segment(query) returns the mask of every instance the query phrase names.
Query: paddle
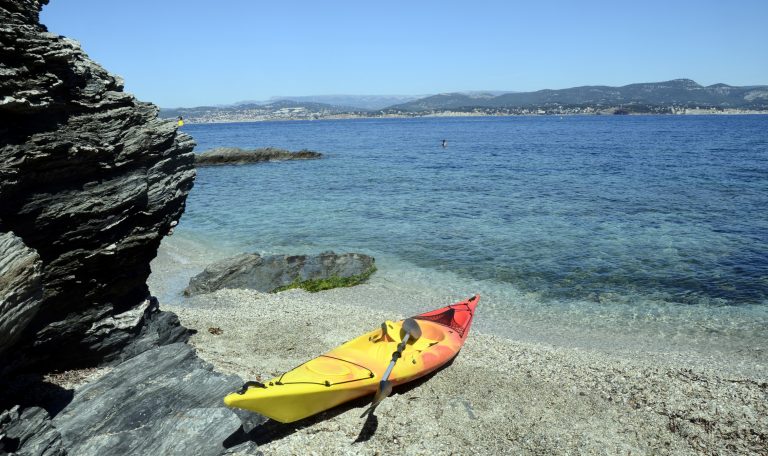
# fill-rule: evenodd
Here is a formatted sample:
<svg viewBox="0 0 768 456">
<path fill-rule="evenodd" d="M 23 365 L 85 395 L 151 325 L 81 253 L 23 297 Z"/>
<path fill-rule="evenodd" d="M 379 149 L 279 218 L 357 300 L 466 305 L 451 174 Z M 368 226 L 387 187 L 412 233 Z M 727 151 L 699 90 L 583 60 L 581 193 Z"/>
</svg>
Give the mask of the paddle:
<svg viewBox="0 0 768 456">
<path fill-rule="evenodd" d="M 409 318 L 403 321 L 402 328 L 405 334 L 401 342 L 398 344 L 397 349 L 392 355 L 392 359 L 383 376 L 369 410 L 372 413 L 376 406 L 391 394 L 393 386 L 388 380 L 397 360 L 401 357 L 408 341 L 411 338 L 415 340 L 421 337 L 421 329 L 415 319 Z"/>
</svg>

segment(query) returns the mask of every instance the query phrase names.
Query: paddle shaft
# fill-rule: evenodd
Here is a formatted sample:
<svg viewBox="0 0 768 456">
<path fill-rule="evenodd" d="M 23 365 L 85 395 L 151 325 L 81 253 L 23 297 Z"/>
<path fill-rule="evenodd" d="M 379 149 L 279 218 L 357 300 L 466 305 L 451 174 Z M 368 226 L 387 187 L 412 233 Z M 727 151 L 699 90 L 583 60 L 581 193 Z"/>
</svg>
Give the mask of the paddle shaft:
<svg viewBox="0 0 768 456">
<path fill-rule="evenodd" d="M 401 329 L 405 333 L 401 342 L 397 346 L 397 350 L 392 354 L 392 359 L 383 376 L 373 400 L 371 406 L 363 415 L 367 413 L 372 413 L 376 406 L 382 401 L 391 393 L 393 385 L 388 380 L 389 377 L 398 359 L 401 358 L 409 339 L 419 339 L 422 333 L 421 329 L 416 321 L 411 318 L 404 320 Z M 385 340 L 386 332 L 386 323 L 382 327 L 382 338 L 379 340 Z"/>
<path fill-rule="evenodd" d="M 400 358 L 409 338 L 410 338 L 410 333 L 406 333 L 403 338 L 401 343 L 398 345 L 398 349 L 393 355 L 392 359 L 383 376 L 380 384 L 387 381 L 395 365 L 398 358 Z"/>
</svg>

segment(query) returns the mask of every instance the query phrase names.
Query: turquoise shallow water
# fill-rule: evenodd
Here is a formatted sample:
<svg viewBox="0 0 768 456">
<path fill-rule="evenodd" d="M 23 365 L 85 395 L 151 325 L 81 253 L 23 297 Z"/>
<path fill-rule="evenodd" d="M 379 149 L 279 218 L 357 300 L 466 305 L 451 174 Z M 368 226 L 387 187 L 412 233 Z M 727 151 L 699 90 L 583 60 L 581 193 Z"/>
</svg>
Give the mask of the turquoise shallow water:
<svg viewBox="0 0 768 456">
<path fill-rule="evenodd" d="M 183 129 L 197 140 L 199 152 L 217 146 L 306 148 L 327 154 L 324 160 L 201 168 L 176 236 L 206 245 L 215 256 L 244 251 L 295 253 L 326 250 L 367 252 L 377 257 L 385 279 L 419 288 L 433 288 L 458 297 L 477 291 L 486 295 L 488 326 L 502 328 L 525 321 L 532 334 L 557 327 L 565 339 L 594 330 L 634 334 L 668 344 L 680 341 L 733 346 L 735 350 L 758 350 L 765 340 L 768 313 L 768 116 L 596 116 L 570 117 L 437 118 L 189 125 Z"/>
</svg>

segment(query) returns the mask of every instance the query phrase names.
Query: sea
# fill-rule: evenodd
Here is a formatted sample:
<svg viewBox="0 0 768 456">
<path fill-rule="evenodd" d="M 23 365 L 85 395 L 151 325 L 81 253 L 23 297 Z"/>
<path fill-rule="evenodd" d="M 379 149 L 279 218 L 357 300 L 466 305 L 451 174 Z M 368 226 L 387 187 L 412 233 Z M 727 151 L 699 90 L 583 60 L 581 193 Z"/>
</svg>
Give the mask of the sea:
<svg viewBox="0 0 768 456">
<path fill-rule="evenodd" d="M 268 122 L 184 125 L 183 131 L 196 139 L 196 153 L 217 147 L 308 149 L 325 154 L 323 159 L 234 166 L 200 167 L 181 222 L 163 245 L 184 267 L 166 275 L 160 301 L 183 302 L 180 291 L 205 263 L 243 252 L 276 253 L 360 252 L 375 256 L 379 270 L 372 279 L 419 293 L 445 296 L 446 304 L 480 293 L 482 297 L 476 328 L 514 339 L 579 348 L 717 358 L 748 367 L 768 366 L 768 115 L 703 116 L 582 116 L 442 117 Z M 403 303 L 399 313 L 424 311 L 417 301 Z"/>
</svg>

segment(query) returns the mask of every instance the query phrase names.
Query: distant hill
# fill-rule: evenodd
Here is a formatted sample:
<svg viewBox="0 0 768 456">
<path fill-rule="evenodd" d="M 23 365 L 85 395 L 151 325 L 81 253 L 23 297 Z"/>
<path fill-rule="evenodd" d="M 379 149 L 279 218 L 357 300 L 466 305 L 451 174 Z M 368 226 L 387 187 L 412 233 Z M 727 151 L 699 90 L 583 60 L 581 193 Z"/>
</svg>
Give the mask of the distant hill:
<svg viewBox="0 0 768 456">
<path fill-rule="evenodd" d="M 335 118 L 442 115 L 458 115 L 603 114 L 655 113 L 653 114 L 725 112 L 729 110 L 768 111 L 768 86 L 732 86 L 725 84 L 716 84 L 704 87 L 689 79 L 677 79 L 663 82 L 632 84 L 620 87 L 602 86 L 586 86 L 555 90 L 550 89 L 528 92 L 479 91 L 441 94 L 415 99 L 404 96 L 375 96 L 333 95 L 297 97 L 259 102 L 243 102 L 226 106 L 207 106 L 188 108 L 160 109 L 160 116 L 166 118 L 182 117 L 192 123 L 241 122 L 272 120 L 309 120 Z M 393 100 L 397 103 L 380 109 L 376 107 Z"/>
<path fill-rule="evenodd" d="M 750 86 L 740 87 L 718 84 L 705 87 L 689 79 L 677 79 L 663 82 L 632 84 L 620 87 L 600 86 L 586 86 L 555 90 L 548 89 L 531 92 L 506 93 L 497 96 L 481 97 L 458 93 L 441 94 L 387 107 L 386 111 L 399 111 L 414 112 L 430 110 L 458 110 L 472 108 L 500 108 L 545 107 L 554 105 L 575 106 L 605 106 L 648 105 L 731 108 L 754 109 L 768 109 L 768 86 Z"/>
<path fill-rule="evenodd" d="M 363 110 L 374 111 L 382 109 L 392 105 L 406 103 L 424 97 L 424 95 L 420 96 L 394 95 L 319 95 L 317 96 L 292 96 L 276 97 L 271 100 L 289 100 L 301 103 L 320 103 L 335 106 L 345 106 L 355 110 Z"/>
<path fill-rule="evenodd" d="M 159 116 L 163 118 L 174 118 L 181 116 L 189 121 L 202 123 L 215 122 L 229 122 L 263 120 L 300 119 L 314 119 L 344 113 L 348 113 L 356 110 L 355 108 L 310 102 L 299 102 L 288 100 L 278 100 L 262 104 L 248 103 L 225 106 L 205 106 L 189 108 L 161 108 Z"/>
</svg>

